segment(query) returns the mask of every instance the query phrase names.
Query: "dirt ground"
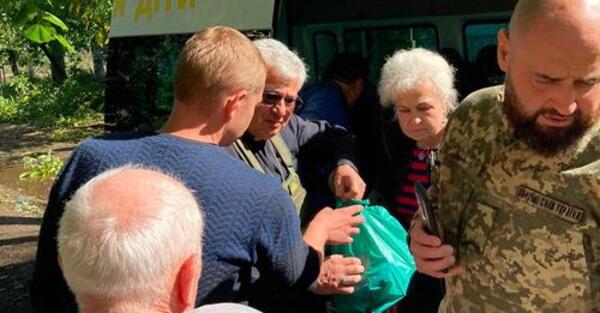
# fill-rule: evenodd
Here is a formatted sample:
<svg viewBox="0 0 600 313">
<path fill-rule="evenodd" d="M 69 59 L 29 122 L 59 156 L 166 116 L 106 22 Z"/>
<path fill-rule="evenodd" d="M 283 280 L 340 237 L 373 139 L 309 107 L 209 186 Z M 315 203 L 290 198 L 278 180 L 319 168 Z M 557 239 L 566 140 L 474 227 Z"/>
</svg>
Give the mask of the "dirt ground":
<svg viewBox="0 0 600 313">
<path fill-rule="evenodd" d="M 20 165 L 24 156 L 44 153 L 51 150 L 62 158 L 66 160 L 77 143 L 53 143 L 47 132 L 37 130 L 32 127 L 0 124 L 0 313 L 9 312 L 14 313 L 31 312 L 29 301 L 29 283 L 31 276 L 39 229 L 42 217 L 51 183 L 33 183 L 19 181 L 18 176 L 24 171 Z"/>
</svg>

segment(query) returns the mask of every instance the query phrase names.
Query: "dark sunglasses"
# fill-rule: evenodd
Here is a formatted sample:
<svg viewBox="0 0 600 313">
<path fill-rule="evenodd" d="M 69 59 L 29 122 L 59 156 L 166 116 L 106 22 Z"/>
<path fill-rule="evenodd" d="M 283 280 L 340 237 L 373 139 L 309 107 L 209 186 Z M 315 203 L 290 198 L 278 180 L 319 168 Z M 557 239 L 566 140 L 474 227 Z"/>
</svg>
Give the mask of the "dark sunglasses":
<svg viewBox="0 0 600 313">
<path fill-rule="evenodd" d="M 303 103 L 300 97 L 285 97 L 280 93 L 276 91 L 264 90 L 263 95 L 262 102 L 267 105 L 278 105 L 283 100 L 286 107 L 290 107 L 296 105 L 298 106 L 303 104 Z"/>
</svg>

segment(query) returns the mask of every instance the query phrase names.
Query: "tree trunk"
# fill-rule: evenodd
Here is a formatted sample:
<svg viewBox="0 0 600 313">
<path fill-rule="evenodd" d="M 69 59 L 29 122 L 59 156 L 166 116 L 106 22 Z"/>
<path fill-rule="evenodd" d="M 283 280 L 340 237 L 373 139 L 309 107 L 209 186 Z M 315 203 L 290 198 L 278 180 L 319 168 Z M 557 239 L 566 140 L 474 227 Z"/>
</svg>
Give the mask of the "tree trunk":
<svg viewBox="0 0 600 313">
<path fill-rule="evenodd" d="M 91 50 L 93 58 L 93 68 L 96 79 L 100 81 L 104 80 L 106 75 L 105 64 L 105 57 L 104 59 L 105 54 L 103 48 L 96 44 L 95 41 L 92 41 L 91 46 Z"/>
<path fill-rule="evenodd" d="M 64 56 L 64 50 L 57 44 L 53 42 L 48 43 L 50 44 L 42 44 L 41 47 L 44 53 L 49 60 L 51 64 L 51 73 L 53 82 L 58 85 L 62 85 L 67 77 L 65 61 Z"/>
<path fill-rule="evenodd" d="M 19 70 L 17 60 L 17 54 L 15 50 L 8 50 L 8 53 L 9 61 L 13 75 L 14 76 L 18 75 L 19 74 Z"/>
<path fill-rule="evenodd" d="M 28 64 L 28 76 L 31 78 L 35 78 L 35 65 L 34 67 L 33 63 L 29 63 L 31 64 Z"/>
</svg>

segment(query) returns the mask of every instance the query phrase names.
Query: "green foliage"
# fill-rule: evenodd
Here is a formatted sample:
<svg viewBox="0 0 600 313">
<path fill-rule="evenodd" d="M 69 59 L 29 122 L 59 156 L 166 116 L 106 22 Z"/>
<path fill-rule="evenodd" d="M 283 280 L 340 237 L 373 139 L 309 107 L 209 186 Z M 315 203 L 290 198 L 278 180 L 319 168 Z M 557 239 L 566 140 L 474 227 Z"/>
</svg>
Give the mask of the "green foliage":
<svg viewBox="0 0 600 313">
<path fill-rule="evenodd" d="M 58 17 L 50 12 L 45 8 L 54 9 L 50 2 L 38 4 L 35 0 L 28 0 L 25 5 L 21 8 L 16 22 L 22 25 L 25 29 L 24 33 L 26 38 L 31 41 L 38 44 L 45 44 L 55 40 L 68 51 L 73 53 L 75 50 L 65 37 L 60 33 L 68 31 L 67 25 Z"/>
<path fill-rule="evenodd" d="M 177 59 L 183 47 L 183 43 L 180 37 L 173 37 L 169 36 L 159 43 L 159 44 L 156 56 L 157 75 L 157 82 L 156 107 L 157 111 L 152 120 L 152 127 L 155 129 L 160 129 L 165 123 L 171 110 L 174 96 L 173 93 L 173 88 Z"/>
<path fill-rule="evenodd" d="M 64 127 L 60 127 L 55 129 L 50 132 L 50 137 L 52 141 L 57 142 L 76 142 L 86 138 L 99 135 L 103 132 L 98 128 L 87 128 L 89 127 L 82 128 Z"/>
<path fill-rule="evenodd" d="M 58 73 L 56 83 L 62 83 L 63 79 L 57 79 L 60 77 L 66 77 L 67 71 L 62 60 L 67 52 L 75 53 L 79 55 L 67 55 L 68 58 L 77 59 L 87 51 L 93 50 L 100 59 L 108 41 L 108 36 L 112 4 L 112 0 L 96 0 L 92 2 L 81 0 L 3 0 L 0 6 L 0 57 L 0 64 L 11 65 L 19 64 L 19 66 L 52 64 L 52 74 L 54 75 Z M 16 63 L 13 56 L 18 56 Z"/>
<path fill-rule="evenodd" d="M 23 196 L 19 196 L 14 202 L 15 207 L 16 211 L 23 213 L 31 214 L 36 215 L 41 213 L 40 207 L 36 204 L 35 204 L 33 200 L 27 197 Z"/>
<path fill-rule="evenodd" d="M 22 173 L 19 177 L 20 180 L 29 181 L 52 181 L 59 173 L 63 165 L 63 161 L 49 150 L 46 154 L 43 154 L 37 157 L 27 156 L 23 158 L 24 166 L 26 172 Z"/>
<path fill-rule="evenodd" d="M 92 6 L 88 0 L 62 0 L 65 4 L 65 10 L 68 16 L 67 21 L 72 29 L 78 29 L 71 34 L 70 38 L 76 47 L 80 49 L 83 48 L 89 49 L 91 44 L 104 48 L 108 41 L 108 35 L 110 27 L 110 21 L 112 9 L 112 0 L 95 0 Z"/>
<path fill-rule="evenodd" d="M 30 64 L 39 64 L 43 59 L 42 51 L 32 42 L 26 39 L 24 35 L 25 28 L 19 21 L 29 18 L 28 16 L 20 16 L 22 9 L 26 5 L 26 1 L 4 1 L 0 7 L 0 39 L 0 62 L 3 64 L 10 64 L 9 53 L 10 52 L 17 56 L 17 63 L 21 65 Z"/>
<path fill-rule="evenodd" d="M 0 65 L 9 65 L 17 69 L 26 65 L 45 65 L 47 74 L 49 62 L 55 81 L 20 75 L 10 77 L 5 84 L 0 85 L 0 123 L 28 124 L 44 128 L 50 128 L 49 135 L 53 140 L 64 141 L 76 140 L 99 133 L 100 129 L 90 129 L 85 126 L 101 124 L 103 120 L 104 84 L 101 73 L 98 77 L 76 69 L 80 64 L 80 57 L 93 46 L 95 54 L 95 68 L 102 64 L 102 52 L 107 44 L 112 4 L 112 0 L 99 0 L 91 2 L 82 0 L 9 0 L 3 1 L 0 8 Z M 73 69 L 69 68 L 69 77 L 63 82 L 70 59 L 75 60 Z M 76 52 L 77 54 L 69 54 L 65 63 L 64 51 Z M 62 79 L 56 79 L 54 73 L 62 73 Z"/>
<path fill-rule="evenodd" d="M 0 197 L 0 205 L 6 205 L 10 203 L 11 201 L 10 194 L 4 191 Z"/>
<path fill-rule="evenodd" d="M 66 31 L 68 30 L 68 28 L 64 22 L 59 18 L 49 12 L 43 12 L 42 15 L 42 19 L 54 25 L 59 27 L 61 30 Z"/>
<path fill-rule="evenodd" d="M 0 120 L 14 120 L 18 113 L 18 107 L 14 105 L 11 101 L 6 99 L 2 97 L 0 97 Z"/>
<path fill-rule="evenodd" d="M 0 122 L 23 124 L 28 124 L 44 128 L 49 127 L 80 128 L 90 125 L 99 124 L 103 119 L 102 113 L 104 98 L 104 87 L 102 83 L 97 81 L 90 73 L 77 73 L 65 81 L 63 85 L 59 87 L 52 83 L 51 79 L 32 79 L 24 75 L 15 76 L 4 85 L 0 86 Z"/>
<path fill-rule="evenodd" d="M 25 30 L 25 34 L 26 38 L 34 42 L 39 43 L 46 43 L 50 41 L 54 40 L 54 36 L 56 35 L 56 30 L 52 27 L 47 27 L 46 25 L 38 24 L 34 24 L 29 27 Z"/>
<path fill-rule="evenodd" d="M 30 80 L 27 76 L 23 75 L 17 75 L 11 79 L 4 85 L 0 87 L 0 96 L 7 98 L 16 98 L 22 96 L 27 97 L 28 91 L 32 88 Z"/>
</svg>

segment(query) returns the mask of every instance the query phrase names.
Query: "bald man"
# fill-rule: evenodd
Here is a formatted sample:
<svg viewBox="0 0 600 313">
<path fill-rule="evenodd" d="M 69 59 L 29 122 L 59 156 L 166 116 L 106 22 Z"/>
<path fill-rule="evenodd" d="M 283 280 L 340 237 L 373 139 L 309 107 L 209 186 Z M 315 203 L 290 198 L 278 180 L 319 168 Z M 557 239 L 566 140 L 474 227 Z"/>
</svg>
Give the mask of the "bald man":
<svg viewBox="0 0 600 313">
<path fill-rule="evenodd" d="M 159 172 L 126 166 L 104 172 L 95 177 L 78 189 L 65 207 L 65 211 L 61 219 L 57 238 L 62 270 L 69 287 L 75 295 L 81 312 L 189 312 L 194 306 L 198 280 L 200 272 L 203 219 L 194 195 L 178 180 Z"/>
<path fill-rule="evenodd" d="M 481 90 L 468 97 L 450 120 L 440 154 L 441 167 L 433 176 L 433 187 L 430 191 L 443 232 L 442 238 L 427 235 L 419 215 L 413 222 L 411 230 L 411 248 L 419 271 L 434 277 L 446 278 L 447 292 L 438 312 L 600 312 L 600 306 L 600 84 L 600 8 L 598 1 L 570 0 L 532 0 L 518 2 L 508 29 L 498 34 L 498 63 L 507 76 L 505 85 Z"/>
<path fill-rule="evenodd" d="M 192 192 L 177 179 L 161 172 L 130 166 L 123 166 L 103 173 L 93 178 L 77 190 L 65 207 L 65 212 L 60 220 L 57 240 L 61 266 L 68 285 L 75 295 L 81 312 L 135 312 L 209 313 L 214 312 L 261 313 L 249 307 L 232 303 L 208 305 L 193 310 L 198 281 L 201 271 L 201 247 L 204 224 L 203 215 Z M 189 240 L 197 237 L 201 240 Z"/>
</svg>

